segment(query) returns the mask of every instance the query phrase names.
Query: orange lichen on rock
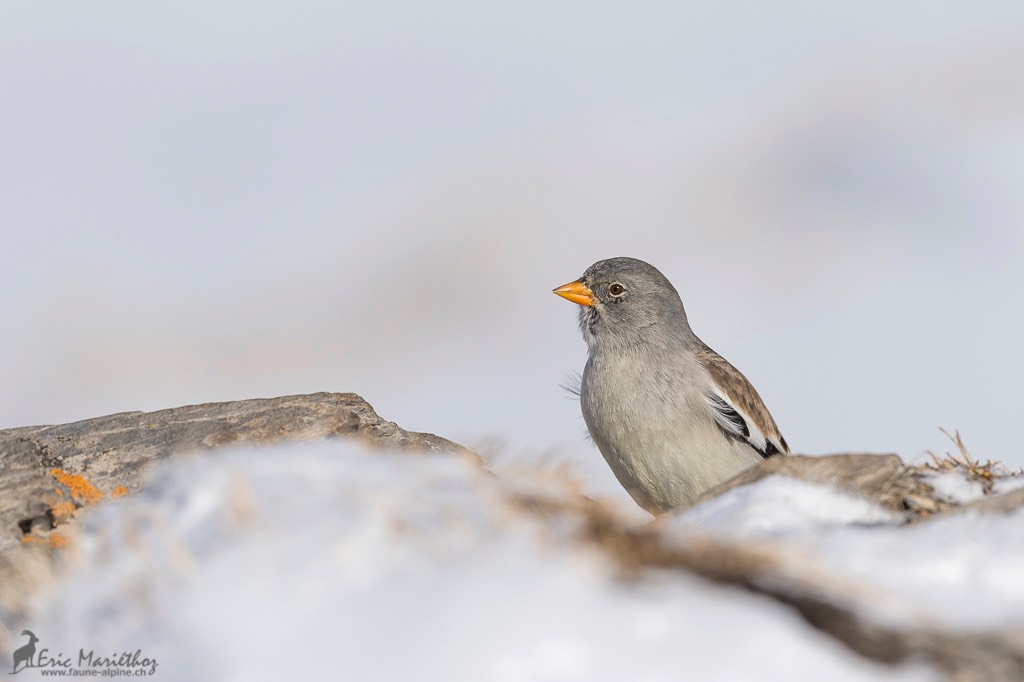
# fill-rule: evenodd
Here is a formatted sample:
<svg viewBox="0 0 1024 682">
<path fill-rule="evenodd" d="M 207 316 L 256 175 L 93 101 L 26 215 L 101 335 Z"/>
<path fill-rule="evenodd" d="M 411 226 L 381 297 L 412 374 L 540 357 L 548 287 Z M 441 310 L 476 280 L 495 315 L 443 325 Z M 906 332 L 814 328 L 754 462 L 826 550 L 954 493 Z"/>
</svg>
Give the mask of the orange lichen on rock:
<svg viewBox="0 0 1024 682">
<path fill-rule="evenodd" d="M 55 549 L 59 549 L 67 547 L 69 543 L 69 538 L 63 534 L 57 533 L 51 533 L 48 538 L 49 547 Z"/>
<path fill-rule="evenodd" d="M 69 537 L 59 533 L 51 533 L 47 536 L 23 535 L 20 539 L 21 544 L 44 544 L 52 549 L 61 549 L 67 547 L 70 542 Z"/>
<path fill-rule="evenodd" d="M 65 523 L 72 518 L 77 509 L 86 505 L 97 502 L 104 498 L 104 493 L 87 480 L 84 476 L 67 472 L 57 468 L 52 468 L 49 472 L 58 484 L 53 488 L 57 500 L 50 499 L 46 500 L 54 525 Z M 112 498 L 117 498 L 125 495 L 128 491 L 124 485 L 115 488 L 110 494 Z M 62 547 L 67 544 L 66 539 L 53 539 L 49 541 L 51 547 Z M 21 542 L 32 542 L 32 539 L 27 536 Z"/>
<path fill-rule="evenodd" d="M 73 503 L 68 501 L 63 501 L 51 506 L 50 510 L 53 515 L 55 522 L 59 523 L 64 521 L 71 517 L 75 511 L 75 507 Z"/>
<path fill-rule="evenodd" d="M 82 476 L 68 473 L 60 469 L 54 468 L 49 471 L 56 480 L 67 488 L 73 500 L 77 502 L 90 503 L 98 501 L 104 497 L 103 493 L 92 485 L 89 481 Z"/>
</svg>

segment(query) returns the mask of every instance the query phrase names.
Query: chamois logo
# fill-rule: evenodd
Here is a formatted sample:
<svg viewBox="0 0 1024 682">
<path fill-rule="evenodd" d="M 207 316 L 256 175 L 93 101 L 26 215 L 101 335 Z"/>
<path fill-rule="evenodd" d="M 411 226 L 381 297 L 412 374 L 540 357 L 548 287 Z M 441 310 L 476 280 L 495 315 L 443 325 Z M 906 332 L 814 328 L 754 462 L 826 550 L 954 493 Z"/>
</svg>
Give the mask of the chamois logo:
<svg viewBox="0 0 1024 682">
<path fill-rule="evenodd" d="M 77 660 L 72 656 L 66 656 L 62 652 L 54 654 L 50 649 L 45 647 L 37 650 L 36 644 L 40 641 L 31 630 L 23 630 L 21 634 L 28 637 L 28 642 L 13 652 L 13 665 L 9 675 L 17 674 L 28 668 L 38 669 L 42 674 L 101 677 L 126 676 L 145 676 L 154 675 L 158 666 L 157 660 L 144 655 L 141 649 L 114 652 L 107 656 L 102 650 L 98 654 L 95 649 L 80 648 L 77 653 Z"/>
<path fill-rule="evenodd" d="M 21 634 L 29 638 L 28 642 L 14 651 L 13 656 L 13 664 L 12 671 L 8 674 L 14 674 L 18 672 L 18 664 L 24 663 L 22 670 L 28 667 L 33 667 L 33 657 L 36 652 L 36 644 L 39 640 L 30 630 L 23 630 Z"/>
</svg>

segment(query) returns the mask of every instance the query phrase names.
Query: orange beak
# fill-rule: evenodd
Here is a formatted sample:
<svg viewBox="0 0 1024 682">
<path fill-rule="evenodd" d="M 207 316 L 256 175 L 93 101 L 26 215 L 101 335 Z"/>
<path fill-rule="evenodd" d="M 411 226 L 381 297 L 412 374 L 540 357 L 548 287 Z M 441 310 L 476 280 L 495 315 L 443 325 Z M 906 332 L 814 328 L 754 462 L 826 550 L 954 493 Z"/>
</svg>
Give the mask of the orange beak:
<svg viewBox="0 0 1024 682">
<path fill-rule="evenodd" d="M 593 306 L 596 302 L 592 291 L 581 281 L 578 280 L 564 285 L 553 290 L 553 293 L 581 306 Z"/>
</svg>

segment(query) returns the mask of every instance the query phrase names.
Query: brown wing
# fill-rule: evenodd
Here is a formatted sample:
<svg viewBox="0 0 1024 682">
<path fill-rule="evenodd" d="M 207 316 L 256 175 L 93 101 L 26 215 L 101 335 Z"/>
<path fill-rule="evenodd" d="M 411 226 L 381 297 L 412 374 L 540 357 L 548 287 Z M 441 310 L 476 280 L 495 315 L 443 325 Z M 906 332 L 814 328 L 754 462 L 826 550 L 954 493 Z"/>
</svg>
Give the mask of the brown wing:
<svg viewBox="0 0 1024 682">
<path fill-rule="evenodd" d="M 731 435 L 743 438 L 765 458 L 780 453 L 789 453 L 789 447 L 757 392 L 744 375 L 713 350 L 703 345 L 696 352 L 697 359 L 711 378 L 712 386 L 706 396 L 708 403 L 711 407 L 716 421 L 721 428 Z"/>
</svg>

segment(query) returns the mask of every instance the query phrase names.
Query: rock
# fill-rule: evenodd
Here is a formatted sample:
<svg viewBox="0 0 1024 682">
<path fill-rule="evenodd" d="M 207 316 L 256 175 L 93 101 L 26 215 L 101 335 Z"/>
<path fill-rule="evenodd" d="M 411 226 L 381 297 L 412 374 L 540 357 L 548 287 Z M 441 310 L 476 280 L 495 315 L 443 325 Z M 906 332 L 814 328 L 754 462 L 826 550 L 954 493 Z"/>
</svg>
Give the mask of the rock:
<svg viewBox="0 0 1024 682">
<path fill-rule="evenodd" d="M 926 466 L 907 466 L 896 454 L 837 454 L 820 456 L 789 455 L 768 458 L 704 494 L 693 505 L 700 504 L 738 487 L 751 484 L 770 476 L 779 475 L 819 484 L 830 485 L 846 492 L 861 496 L 891 511 L 904 514 L 908 522 L 918 521 L 938 514 L 968 511 L 1008 513 L 1024 505 L 1024 488 L 1001 494 L 994 494 L 964 505 L 953 504 L 939 495 L 929 483 L 929 478 L 936 474 L 937 468 Z M 970 470 L 954 468 L 941 469 L 969 477 Z"/>
<path fill-rule="evenodd" d="M 480 460 L 475 454 L 446 439 L 427 433 L 410 432 L 380 417 L 366 401 L 354 394 L 319 393 L 307 395 L 195 405 L 148 413 L 129 412 L 56 426 L 24 427 L 0 431 L 0 569 L 0 622 L 11 623 L 25 613 L 30 595 L 54 576 L 54 563 L 60 563 L 60 550 L 67 541 L 65 525 L 79 508 L 102 497 L 136 491 L 142 486 L 146 472 L 157 462 L 173 455 L 241 444 L 263 444 L 354 436 L 375 447 L 430 453 L 453 451 Z M 5 639 L 0 628 L 0 644 Z"/>
<path fill-rule="evenodd" d="M 779 475 L 815 483 L 831 485 L 845 491 L 868 498 L 893 511 L 904 511 L 903 497 L 917 489 L 918 483 L 907 476 L 907 468 L 896 454 L 838 454 L 824 456 L 791 455 L 770 457 L 704 494 L 694 504 L 699 504 L 738 487 L 751 484 L 770 476 Z"/>
<path fill-rule="evenodd" d="M 479 462 L 479 458 L 455 443 L 430 434 L 408 432 L 378 416 L 369 404 L 355 394 L 319 394 L 190 406 L 149 413 L 126 413 L 58 426 L 24 427 L 0 432 L 0 624 L 22 623 L 34 593 L 59 573 L 65 536 L 73 534 L 75 510 L 100 498 L 140 489 L 150 466 L 176 454 L 243 444 L 262 444 L 341 437 L 359 437 L 374 446 L 428 453 L 458 452 Z M 688 536 L 683 546 L 657 522 L 639 526 L 571 487 L 523 489 L 508 484 L 501 492 L 515 508 L 561 535 L 567 528 L 576 541 L 590 544 L 616 561 L 626 576 L 639 577 L 649 570 L 683 572 L 764 595 L 791 607 L 810 624 L 868 658 L 889 663 L 918 659 L 935 664 L 958 680 L 1024 680 L 1024 640 L 1015 632 L 957 633 L 927 623 L 909 630 L 867 618 L 858 606 L 874 597 L 861 585 L 831 581 L 828 575 L 787 555 L 784 548 L 765 542 L 735 544 L 708 534 Z M 1008 513 L 1024 505 L 1024 488 L 958 506 L 941 499 L 927 482 L 937 469 L 907 466 L 895 455 L 841 454 L 821 457 L 791 456 L 769 458 L 702 496 L 699 503 L 770 476 L 785 476 L 837 488 L 873 501 L 913 522 L 964 509 L 982 513 Z M 0 627 L 0 651 L 10 650 L 9 632 Z"/>
<path fill-rule="evenodd" d="M 43 501 L 53 495 L 55 483 L 50 470 L 54 469 L 84 476 L 92 486 L 107 493 L 122 487 L 128 492 L 138 490 L 150 465 L 174 454 L 212 449 L 239 444 L 263 444 L 337 437 L 357 437 L 374 446 L 430 452 L 466 450 L 455 443 L 431 434 L 409 432 L 381 418 L 365 400 L 354 394 L 319 393 L 315 394 L 196 405 L 148 413 L 130 412 L 56 426 L 29 427 L 0 431 L 0 465 L 5 473 L 0 479 L 0 549 L 15 545 L 32 525 L 52 525 L 52 519 L 46 517 L 52 507 Z"/>
</svg>

